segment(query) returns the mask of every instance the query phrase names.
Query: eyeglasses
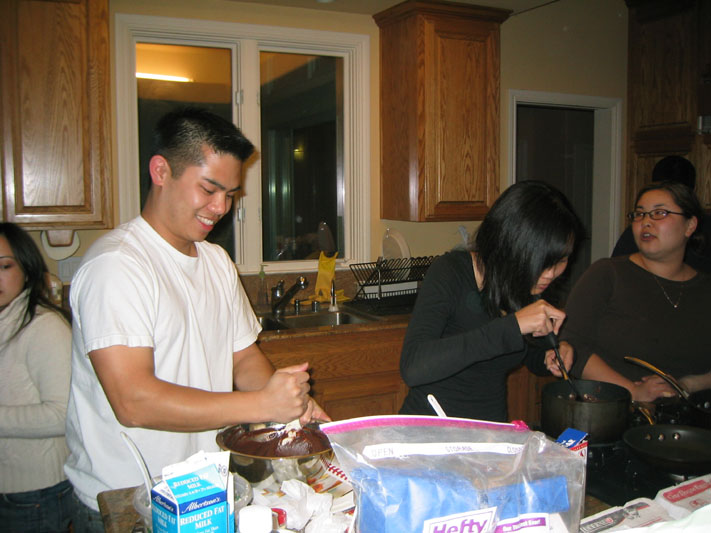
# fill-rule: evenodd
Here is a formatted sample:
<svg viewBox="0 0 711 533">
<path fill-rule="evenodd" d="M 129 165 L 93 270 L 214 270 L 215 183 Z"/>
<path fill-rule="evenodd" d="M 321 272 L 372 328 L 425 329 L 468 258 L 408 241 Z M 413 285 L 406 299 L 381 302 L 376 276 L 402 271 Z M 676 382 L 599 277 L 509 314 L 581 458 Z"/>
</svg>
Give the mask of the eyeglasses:
<svg viewBox="0 0 711 533">
<path fill-rule="evenodd" d="M 685 214 L 681 212 L 675 212 L 664 209 L 655 209 L 650 211 L 633 211 L 627 214 L 628 220 L 635 222 L 639 222 L 643 220 L 645 215 L 649 215 L 652 220 L 661 220 L 665 218 L 670 214 L 673 214 L 685 216 Z"/>
</svg>

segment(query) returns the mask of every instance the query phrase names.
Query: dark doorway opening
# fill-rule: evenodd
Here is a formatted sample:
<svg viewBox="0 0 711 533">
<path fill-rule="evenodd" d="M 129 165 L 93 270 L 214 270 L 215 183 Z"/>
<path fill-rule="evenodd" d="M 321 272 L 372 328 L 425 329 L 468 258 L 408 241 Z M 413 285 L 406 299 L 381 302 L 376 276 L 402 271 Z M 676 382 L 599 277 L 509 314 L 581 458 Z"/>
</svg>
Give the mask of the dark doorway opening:
<svg viewBox="0 0 711 533">
<path fill-rule="evenodd" d="M 562 191 L 571 202 L 585 228 L 586 238 L 578 247 L 576 258 L 570 266 L 564 289 L 565 295 L 590 264 L 591 254 L 593 155 L 594 141 L 594 110 L 577 108 L 523 104 L 516 105 L 516 181 L 535 179 L 547 182 Z"/>
</svg>

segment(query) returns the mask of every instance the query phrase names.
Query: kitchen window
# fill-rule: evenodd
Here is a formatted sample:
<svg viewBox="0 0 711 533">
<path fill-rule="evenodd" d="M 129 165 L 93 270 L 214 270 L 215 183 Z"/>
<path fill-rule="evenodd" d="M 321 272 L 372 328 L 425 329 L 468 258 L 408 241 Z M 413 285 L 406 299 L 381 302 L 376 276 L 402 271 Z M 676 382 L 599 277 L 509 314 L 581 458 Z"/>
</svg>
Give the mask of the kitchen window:
<svg viewBox="0 0 711 533">
<path fill-rule="evenodd" d="M 231 216 L 210 238 L 227 249 L 243 273 L 255 272 L 265 263 L 267 271 L 295 271 L 316 270 L 318 254 L 317 227 L 324 220 L 333 233 L 342 263 L 366 261 L 369 250 L 369 95 L 368 36 L 217 22 L 116 14 L 116 45 L 120 218 L 121 223 L 138 215 L 148 185 L 146 141 L 154 121 L 172 106 L 188 104 L 202 105 L 233 121 L 257 147 L 258 154 L 245 171 L 245 195 L 235 205 Z M 185 83 L 146 79 L 146 71 L 136 80 L 137 64 L 141 70 L 157 70 L 191 80 L 185 59 L 192 56 L 194 65 L 213 65 L 202 74 L 199 83 L 189 81 Z M 175 91 L 189 94 L 177 99 Z"/>
</svg>

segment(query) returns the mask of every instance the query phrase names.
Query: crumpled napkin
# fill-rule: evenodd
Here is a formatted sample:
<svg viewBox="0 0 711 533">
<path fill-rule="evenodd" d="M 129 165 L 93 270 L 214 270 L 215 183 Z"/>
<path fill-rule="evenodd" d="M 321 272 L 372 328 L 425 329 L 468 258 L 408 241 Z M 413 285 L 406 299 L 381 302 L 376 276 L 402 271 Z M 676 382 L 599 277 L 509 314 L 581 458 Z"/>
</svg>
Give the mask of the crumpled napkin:
<svg viewBox="0 0 711 533">
<path fill-rule="evenodd" d="M 317 493 L 306 484 L 298 480 L 292 479 L 282 483 L 279 491 L 264 490 L 256 491 L 253 500 L 254 504 L 264 505 L 274 508 L 280 508 L 286 512 L 286 529 L 301 530 L 313 519 L 322 515 L 330 515 L 332 500 L 332 495 L 324 493 Z"/>
</svg>

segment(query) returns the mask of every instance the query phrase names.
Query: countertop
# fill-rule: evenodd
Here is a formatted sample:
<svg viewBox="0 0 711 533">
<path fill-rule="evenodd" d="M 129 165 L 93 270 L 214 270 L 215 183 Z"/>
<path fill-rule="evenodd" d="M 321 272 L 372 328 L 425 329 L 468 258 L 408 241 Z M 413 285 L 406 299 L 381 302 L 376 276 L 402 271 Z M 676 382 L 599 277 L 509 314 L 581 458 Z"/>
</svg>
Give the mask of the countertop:
<svg viewBox="0 0 711 533">
<path fill-rule="evenodd" d="M 267 342 L 271 340 L 290 338 L 313 337 L 354 332 L 376 331 L 381 330 L 399 328 L 406 326 L 409 321 L 411 315 L 407 314 L 403 315 L 395 315 L 379 317 L 371 322 L 352 324 L 343 324 L 336 326 L 325 326 L 306 328 L 291 329 L 262 331 L 257 339 L 261 342 Z M 348 308 L 343 310 L 349 312 Z"/>
<path fill-rule="evenodd" d="M 135 510 L 132 503 L 133 495 L 136 487 L 120 489 L 102 492 L 98 494 L 97 499 L 104 524 L 106 533 L 126 533 L 131 531 L 139 519 L 139 515 Z M 591 496 L 585 496 L 585 509 L 584 516 L 590 516 L 604 510 L 609 508 L 610 506 L 599 500 Z"/>
</svg>

